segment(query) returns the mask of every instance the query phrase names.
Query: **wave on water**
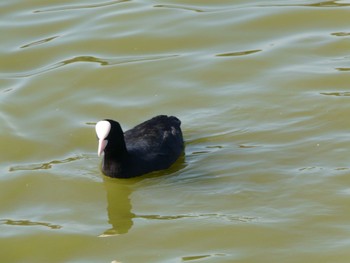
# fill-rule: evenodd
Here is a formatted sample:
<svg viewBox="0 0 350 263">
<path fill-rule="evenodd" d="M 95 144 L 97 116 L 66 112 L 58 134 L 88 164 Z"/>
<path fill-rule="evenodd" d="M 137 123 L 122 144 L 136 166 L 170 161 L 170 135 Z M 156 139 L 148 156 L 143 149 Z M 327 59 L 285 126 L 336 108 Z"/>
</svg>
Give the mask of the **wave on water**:
<svg viewBox="0 0 350 263">
<path fill-rule="evenodd" d="M 41 68 L 26 72 L 20 73 L 14 73 L 4 74 L 0 75 L 0 78 L 6 79 L 23 78 L 29 77 L 45 73 L 49 71 L 54 70 L 67 65 L 78 63 L 96 63 L 102 66 L 109 66 L 123 64 L 134 63 L 138 63 L 152 61 L 160 60 L 164 59 L 177 57 L 178 55 L 169 54 L 169 55 L 145 56 L 132 56 L 128 57 L 106 58 L 102 58 L 91 56 L 78 56 L 61 61 Z"/>
<path fill-rule="evenodd" d="M 132 1 L 130 0 L 119 0 L 115 1 L 111 1 L 100 3 L 91 4 L 79 5 L 73 5 L 57 7 L 44 9 L 34 11 L 34 13 L 56 12 L 60 11 L 64 11 L 82 9 L 87 9 L 104 7 L 113 5 L 117 4 Z"/>
</svg>

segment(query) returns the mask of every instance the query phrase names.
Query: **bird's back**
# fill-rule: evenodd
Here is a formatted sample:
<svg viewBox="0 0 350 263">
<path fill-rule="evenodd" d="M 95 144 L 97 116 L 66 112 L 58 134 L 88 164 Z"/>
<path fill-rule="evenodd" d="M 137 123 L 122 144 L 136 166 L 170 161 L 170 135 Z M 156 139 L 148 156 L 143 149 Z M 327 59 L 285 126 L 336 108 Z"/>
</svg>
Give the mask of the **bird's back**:
<svg viewBox="0 0 350 263">
<path fill-rule="evenodd" d="M 180 120 L 175 117 L 171 116 L 160 115 L 142 123 L 127 131 L 124 134 L 127 150 L 134 161 L 142 166 L 142 164 L 150 168 L 158 170 L 168 168 L 180 156 L 183 151 L 184 147 L 182 132 L 180 127 L 181 123 Z"/>
</svg>

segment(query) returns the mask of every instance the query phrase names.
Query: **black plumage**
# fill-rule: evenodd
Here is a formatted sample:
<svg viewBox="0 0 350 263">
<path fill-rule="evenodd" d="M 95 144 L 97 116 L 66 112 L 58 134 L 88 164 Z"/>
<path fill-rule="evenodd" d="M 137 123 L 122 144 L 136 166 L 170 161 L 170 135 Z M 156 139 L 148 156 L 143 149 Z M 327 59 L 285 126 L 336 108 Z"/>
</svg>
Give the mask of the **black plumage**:
<svg viewBox="0 0 350 263">
<path fill-rule="evenodd" d="M 183 135 L 180 127 L 181 123 L 176 117 L 170 116 L 160 115 L 142 123 L 129 130 L 124 133 L 119 123 L 113 120 L 106 119 L 110 124 L 110 130 L 106 138 L 108 142 L 104 150 L 104 156 L 102 166 L 102 172 L 109 177 L 120 178 L 127 178 L 139 176 L 150 172 L 169 168 L 179 157 L 182 153 L 184 149 Z"/>
</svg>

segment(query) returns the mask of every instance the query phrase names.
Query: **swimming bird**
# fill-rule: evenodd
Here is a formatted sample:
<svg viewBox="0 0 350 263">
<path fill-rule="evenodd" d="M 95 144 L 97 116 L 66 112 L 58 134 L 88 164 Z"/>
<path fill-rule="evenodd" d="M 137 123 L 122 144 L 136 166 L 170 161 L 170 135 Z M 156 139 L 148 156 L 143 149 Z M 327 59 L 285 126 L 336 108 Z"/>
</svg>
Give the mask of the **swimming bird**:
<svg viewBox="0 0 350 263">
<path fill-rule="evenodd" d="M 107 176 L 115 178 L 129 178 L 139 176 L 151 172 L 169 168 L 179 157 L 182 153 L 184 149 L 184 144 L 182 132 L 180 127 L 181 121 L 177 118 L 173 116 L 159 115 L 138 125 L 124 133 L 120 124 L 116 121 L 109 119 L 105 119 L 98 122 L 95 127 L 96 133 L 98 140 L 98 154 L 100 156 L 104 152 L 102 164 L 102 172 Z"/>
</svg>

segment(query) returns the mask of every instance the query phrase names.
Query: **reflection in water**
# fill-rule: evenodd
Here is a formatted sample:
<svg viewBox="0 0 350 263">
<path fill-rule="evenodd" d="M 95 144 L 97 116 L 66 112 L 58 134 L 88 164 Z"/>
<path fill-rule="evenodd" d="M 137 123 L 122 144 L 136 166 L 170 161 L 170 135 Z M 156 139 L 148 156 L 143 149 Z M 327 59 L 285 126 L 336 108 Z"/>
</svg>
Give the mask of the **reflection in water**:
<svg viewBox="0 0 350 263">
<path fill-rule="evenodd" d="M 100 237 L 107 237 L 122 234 L 127 234 L 133 225 L 133 218 L 139 218 L 149 220 L 177 220 L 189 218 L 208 219 L 217 221 L 218 219 L 229 222 L 251 222 L 260 219 L 253 217 L 232 215 L 216 213 L 192 213 L 188 214 L 166 215 L 150 214 L 148 215 L 136 214 L 132 212 L 132 204 L 130 198 L 132 191 L 132 186 L 135 182 L 139 182 L 144 179 L 156 178 L 160 176 L 165 176 L 168 174 L 173 174 L 176 172 L 181 170 L 186 167 L 185 156 L 183 155 L 174 166 L 164 171 L 155 172 L 145 177 L 141 177 L 130 179 L 115 179 L 107 177 L 104 177 L 104 184 L 107 194 L 107 204 L 108 222 L 112 227 L 105 231 Z"/>
<path fill-rule="evenodd" d="M 108 204 L 107 209 L 109 221 L 112 227 L 104 232 L 100 237 L 110 236 L 127 233 L 133 224 L 132 220 L 135 216 L 135 214 L 131 212 L 132 206 L 130 200 L 131 189 L 127 182 L 123 180 L 106 178 L 104 178 L 104 183 L 107 194 L 107 200 Z"/>
<path fill-rule="evenodd" d="M 133 218 L 141 218 L 149 220 L 174 220 L 190 218 L 222 220 L 232 222 L 251 222 L 259 219 L 252 217 L 247 217 L 213 213 L 197 214 L 164 215 L 135 215 L 132 211 L 132 206 L 130 198 L 131 192 L 130 185 L 134 183 L 133 179 L 113 179 L 104 177 L 104 183 L 107 194 L 107 201 L 108 203 L 107 208 L 109 224 L 113 227 L 105 231 L 100 237 L 104 237 L 113 236 L 121 234 L 125 234 L 130 230 L 133 225 Z"/>
<path fill-rule="evenodd" d="M 104 237 L 127 233 L 133 225 L 133 218 L 138 217 L 138 218 L 153 219 L 161 219 L 165 220 L 172 219 L 176 219 L 186 217 L 182 215 L 178 216 L 171 216 L 149 215 L 142 215 L 136 216 L 132 211 L 132 206 L 130 198 L 131 192 L 132 192 L 131 187 L 134 183 L 147 178 L 154 178 L 171 174 L 181 170 L 186 167 L 185 158 L 185 154 L 182 154 L 174 165 L 168 169 L 163 171 L 155 172 L 145 177 L 141 177 L 130 179 L 115 179 L 107 177 L 104 177 L 104 184 L 107 194 L 107 208 L 109 223 L 112 227 L 99 236 Z"/>
</svg>

